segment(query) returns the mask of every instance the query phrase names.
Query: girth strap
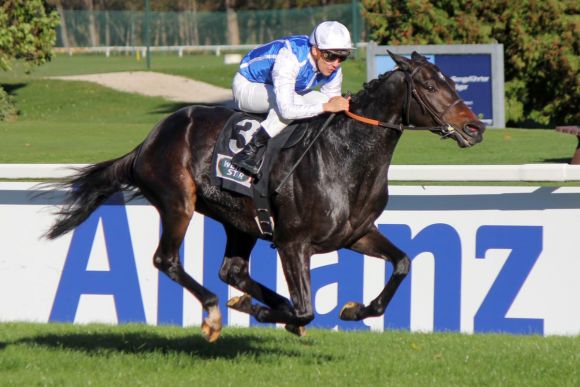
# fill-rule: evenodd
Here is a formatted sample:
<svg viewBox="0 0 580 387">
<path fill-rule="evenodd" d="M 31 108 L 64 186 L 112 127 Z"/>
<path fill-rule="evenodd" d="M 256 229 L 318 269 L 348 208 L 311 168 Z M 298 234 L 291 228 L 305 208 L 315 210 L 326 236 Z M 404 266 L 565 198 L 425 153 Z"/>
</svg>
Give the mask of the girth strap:
<svg viewBox="0 0 580 387">
<path fill-rule="evenodd" d="M 255 218 L 259 230 L 264 238 L 271 240 L 273 240 L 273 236 L 275 231 L 274 221 L 271 215 L 271 210 L 268 196 L 264 195 L 257 191 L 254 186 L 253 192 L 254 196 L 253 197 L 257 215 Z"/>
</svg>

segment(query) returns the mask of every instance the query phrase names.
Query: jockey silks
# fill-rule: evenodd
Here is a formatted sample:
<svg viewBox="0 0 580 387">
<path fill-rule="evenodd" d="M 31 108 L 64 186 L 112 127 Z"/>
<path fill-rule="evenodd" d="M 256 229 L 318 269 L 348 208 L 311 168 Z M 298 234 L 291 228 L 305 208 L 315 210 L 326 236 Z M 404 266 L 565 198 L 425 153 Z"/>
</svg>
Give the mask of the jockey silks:
<svg viewBox="0 0 580 387">
<path fill-rule="evenodd" d="M 276 59 L 280 50 L 285 47 L 291 51 L 298 61 L 300 67 L 296 78 L 295 89 L 296 92 L 303 92 L 331 81 L 341 72 L 340 68 L 335 71 L 329 76 L 325 76 L 318 72 L 315 64 L 310 55 L 310 50 L 311 46 L 306 35 L 301 35 L 282 38 L 261 46 L 251 51 L 242 59 L 239 71 L 248 81 L 269 84 L 274 84 L 272 77 L 272 70 Z"/>
</svg>

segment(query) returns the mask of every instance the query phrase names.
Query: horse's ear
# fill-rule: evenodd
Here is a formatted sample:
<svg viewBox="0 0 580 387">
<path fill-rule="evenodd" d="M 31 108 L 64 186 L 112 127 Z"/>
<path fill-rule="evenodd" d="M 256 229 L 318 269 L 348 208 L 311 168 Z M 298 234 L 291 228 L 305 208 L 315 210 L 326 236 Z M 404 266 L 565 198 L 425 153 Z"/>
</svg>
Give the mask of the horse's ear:
<svg viewBox="0 0 580 387">
<path fill-rule="evenodd" d="M 387 50 L 387 52 L 401 70 L 406 71 L 410 71 L 412 68 L 411 61 L 403 56 L 395 54 L 389 50 Z"/>
<path fill-rule="evenodd" d="M 421 61 L 427 61 L 427 58 L 415 51 L 413 51 L 411 56 L 412 60 Z"/>
</svg>

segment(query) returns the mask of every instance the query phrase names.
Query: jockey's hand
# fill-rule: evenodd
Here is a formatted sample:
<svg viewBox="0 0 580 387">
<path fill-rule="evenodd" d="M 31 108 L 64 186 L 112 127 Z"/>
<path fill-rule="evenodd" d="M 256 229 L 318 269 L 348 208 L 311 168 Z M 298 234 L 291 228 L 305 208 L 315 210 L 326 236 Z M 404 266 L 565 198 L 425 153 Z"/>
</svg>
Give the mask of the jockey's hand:
<svg viewBox="0 0 580 387">
<path fill-rule="evenodd" d="M 325 112 L 333 112 L 348 111 L 349 109 L 350 97 L 348 99 L 341 96 L 335 96 L 330 98 L 327 102 L 323 104 L 323 108 Z"/>
</svg>

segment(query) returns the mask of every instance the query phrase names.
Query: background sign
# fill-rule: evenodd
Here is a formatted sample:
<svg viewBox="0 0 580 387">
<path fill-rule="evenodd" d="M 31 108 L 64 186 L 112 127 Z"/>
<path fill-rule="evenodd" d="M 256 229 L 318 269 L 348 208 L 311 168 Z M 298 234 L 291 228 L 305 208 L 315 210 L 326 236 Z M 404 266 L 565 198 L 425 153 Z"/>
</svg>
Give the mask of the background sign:
<svg viewBox="0 0 580 387">
<path fill-rule="evenodd" d="M 392 70 L 396 65 L 385 50 L 410 57 L 411 52 L 416 51 L 427 57 L 430 62 L 435 64 L 447 75 L 455 81 L 458 94 L 482 121 L 487 125 L 493 127 L 505 127 L 504 100 L 503 45 L 452 45 L 406 46 L 378 46 L 370 44 L 367 53 L 367 80 L 373 79 L 385 72 Z"/>
<path fill-rule="evenodd" d="M 518 334 L 580 335 L 580 282 L 578 278 L 580 267 L 577 232 L 580 227 L 580 187 L 490 187 L 392 186 L 388 209 L 376 221 L 378 228 L 412 258 L 412 268 L 383 317 L 371 318 L 361 322 L 344 322 L 337 317 L 340 310 L 347 301 L 368 302 L 378 295 L 390 274 L 391 266 L 378 259 L 345 250 L 312 257 L 313 302 L 316 314 L 312 326 L 343 329 L 478 332 L 506 332 Z M 203 311 L 198 301 L 155 269 L 152 262 L 160 231 L 159 218 L 154 208 L 143 200 L 123 204 L 123 195 L 115 196 L 72 233 L 51 242 L 40 237 L 55 219 L 49 211 L 62 201 L 62 194 L 52 198 L 35 198 L 30 183 L 0 183 L 0 232 L 3 252 L 0 261 L 0 321 L 75 322 L 173 324 L 182 326 L 201 325 Z M 226 300 L 240 293 L 219 280 L 218 273 L 225 247 L 225 237 L 221 224 L 196 214 L 191 223 L 180 253 L 187 272 L 219 296 L 224 323 L 228 325 L 249 326 L 259 324 L 248 316 L 225 307 Z M 288 294 L 277 253 L 268 243 L 260 242 L 251 255 L 251 276 L 284 295 Z"/>
</svg>

